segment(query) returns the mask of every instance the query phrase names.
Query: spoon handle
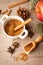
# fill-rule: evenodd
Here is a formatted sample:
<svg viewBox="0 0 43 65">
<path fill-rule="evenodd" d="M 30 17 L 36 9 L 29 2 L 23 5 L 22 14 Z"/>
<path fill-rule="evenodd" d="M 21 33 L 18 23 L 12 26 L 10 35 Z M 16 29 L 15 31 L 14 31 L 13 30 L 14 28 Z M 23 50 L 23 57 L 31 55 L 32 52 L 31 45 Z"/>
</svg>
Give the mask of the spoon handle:
<svg viewBox="0 0 43 65">
<path fill-rule="evenodd" d="M 35 41 L 36 43 L 37 44 L 43 40 L 43 36 L 40 35 Z"/>
</svg>

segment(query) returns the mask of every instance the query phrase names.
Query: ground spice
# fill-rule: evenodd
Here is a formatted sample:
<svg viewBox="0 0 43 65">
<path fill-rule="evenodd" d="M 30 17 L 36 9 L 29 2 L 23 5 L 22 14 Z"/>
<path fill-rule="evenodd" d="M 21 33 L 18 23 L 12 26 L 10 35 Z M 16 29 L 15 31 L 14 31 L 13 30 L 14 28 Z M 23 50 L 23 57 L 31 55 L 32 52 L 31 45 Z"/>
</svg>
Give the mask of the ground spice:
<svg viewBox="0 0 43 65">
<path fill-rule="evenodd" d="M 16 19 L 12 19 L 8 21 L 4 27 L 6 33 L 11 36 L 16 36 L 20 34 L 23 30 L 23 27 L 16 31 L 14 30 L 16 26 L 20 25 L 22 22 Z"/>
<path fill-rule="evenodd" d="M 27 53 L 32 47 L 34 45 L 31 43 L 29 44 L 27 44 L 24 48 Z"/>
<path fill-rule="evenodd" d="M 26 61 L 28 59 L 28 55 L 24 53 L 19 54 L 16 58 L 16 61 L 21 60 Z"/>
</svg>

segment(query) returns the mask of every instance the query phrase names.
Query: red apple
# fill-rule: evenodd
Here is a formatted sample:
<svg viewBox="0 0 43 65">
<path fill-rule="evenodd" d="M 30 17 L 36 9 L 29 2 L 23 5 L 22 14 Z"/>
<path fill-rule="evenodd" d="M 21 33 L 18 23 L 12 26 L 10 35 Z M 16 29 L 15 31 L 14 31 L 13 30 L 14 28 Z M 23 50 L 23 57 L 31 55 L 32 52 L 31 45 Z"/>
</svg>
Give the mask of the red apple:
<svg viewBox="0 0 43 65">
<path fill-rule="evenodd" d="M 43 0 L 42 0 L 38 1 L 38 2 L 35 8 L 36 15 L 38 19 L 42 22 L 43 22 Z"/>
</svg>

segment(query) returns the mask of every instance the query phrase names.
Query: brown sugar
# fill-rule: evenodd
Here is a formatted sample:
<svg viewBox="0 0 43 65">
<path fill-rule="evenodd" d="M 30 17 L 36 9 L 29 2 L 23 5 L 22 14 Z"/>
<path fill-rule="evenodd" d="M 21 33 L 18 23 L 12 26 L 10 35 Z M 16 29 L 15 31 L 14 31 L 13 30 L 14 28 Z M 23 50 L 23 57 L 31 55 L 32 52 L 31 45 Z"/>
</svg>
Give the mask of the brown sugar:
<svg viewBox="0 0 43 65">
<path fill-rule="evenodd" d="M 14 31 L 14 28 L 22 23 L 22 22 L 16 19 L 13 19 L 9 20 L 6 24 L 4 28 L 6 33 L 11 36 L 16 36 L 20 34 L 23 30 L 23 27 L 16 31 Z"/>
<path fill-rule="evenodd" d="M 29 44 L 27 44 L 24 48 L 27 53 L 32 47 L 34 45 L 31 43 Z"/>
</svg>

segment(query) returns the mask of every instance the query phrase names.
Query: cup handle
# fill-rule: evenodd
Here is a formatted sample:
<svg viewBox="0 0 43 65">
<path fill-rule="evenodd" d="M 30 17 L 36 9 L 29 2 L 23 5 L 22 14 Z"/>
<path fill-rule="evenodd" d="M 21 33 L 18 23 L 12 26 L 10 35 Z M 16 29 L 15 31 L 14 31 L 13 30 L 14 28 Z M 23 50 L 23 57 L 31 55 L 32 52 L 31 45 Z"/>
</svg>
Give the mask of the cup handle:
<svg viewBox="0 0 43 65">
<path fill-rule="evenodd" d="M 6 21 L 6 20 L 8 17 L 6 14 L 2 16 L 0 20 L 1 23 L 5 23 L 2 21 Z"/>
<path fill-rule="evenodd" d="M 28 35 L 28 31 L 25 29 L 24 33 L 26 33 L 24 35 L 20 35 L 19 39 L 20 38 L 23 39 Z"/>
</svg>

